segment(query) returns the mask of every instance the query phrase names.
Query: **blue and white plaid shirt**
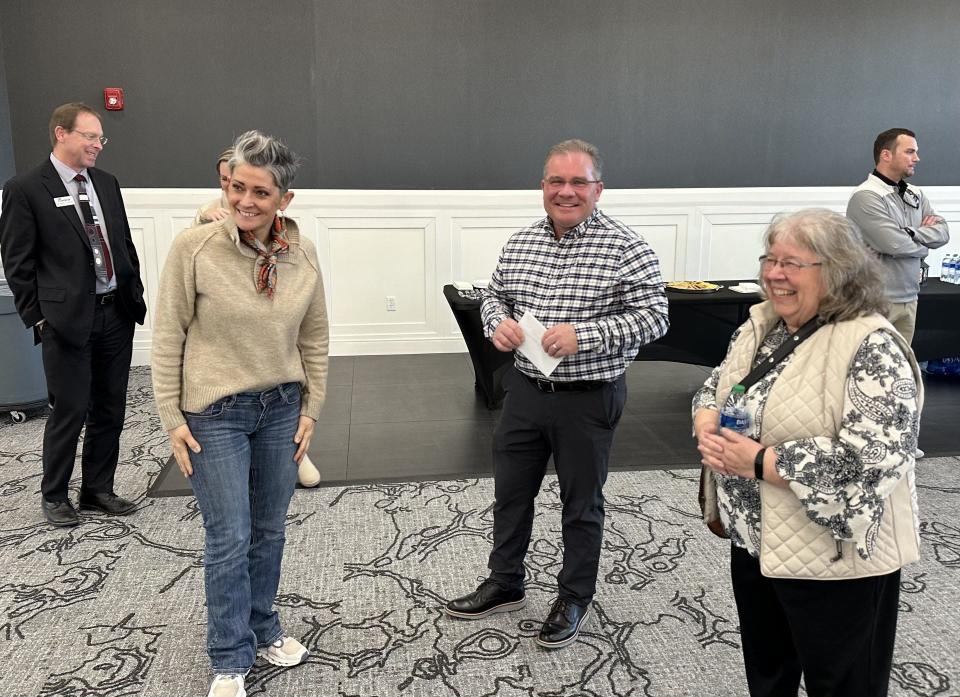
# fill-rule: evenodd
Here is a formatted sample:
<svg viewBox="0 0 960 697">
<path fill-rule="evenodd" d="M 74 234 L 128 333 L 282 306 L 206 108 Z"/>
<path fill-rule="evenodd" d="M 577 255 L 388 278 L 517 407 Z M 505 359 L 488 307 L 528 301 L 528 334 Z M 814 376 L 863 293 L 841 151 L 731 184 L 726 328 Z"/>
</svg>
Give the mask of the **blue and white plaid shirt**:
<svg viewBox="0 0 960 697">
<path fill-rule="evenodd" d="M 576 331 L 578 350 L 576 354 L 564 357 L 549 379 L 557 381 L 614 380 L 622 374 L 642 346 L 656 340 L 665 334 L 669 325 L 667 300 L 656 254 L 638 234 L 622 223 L 596 210 L 589 218 L 556 241 L 550 219 L 545 218 L 513 235 L 504 246 L 498 264 L 487 289 L 483 291 L 482 314 L 485 335 L 490 338 L 505 316 L 518 321 L 528 310 L 547 327 L 562 323 L 571 323 Z M 543 378 L 539 370 L 520 353 L 515 352 L 516 367 L 528 376 Z"/>
</svg>

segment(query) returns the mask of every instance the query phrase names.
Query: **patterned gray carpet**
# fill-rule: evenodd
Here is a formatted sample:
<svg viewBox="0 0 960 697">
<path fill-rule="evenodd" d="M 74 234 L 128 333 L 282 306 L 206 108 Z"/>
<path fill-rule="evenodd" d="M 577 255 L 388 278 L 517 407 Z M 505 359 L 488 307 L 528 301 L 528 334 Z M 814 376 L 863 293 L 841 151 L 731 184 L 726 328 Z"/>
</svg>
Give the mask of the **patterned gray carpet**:
<svg viewBox="0 0 960 697">
<path fill-rule="evenodd" d="M 552 653 L 532 642 L 553 597 L 560 556 L 556 481 L 549 478 L 542 495 L 528 568 L 528 606 L 523 610 L 474 622 L 451 620 L 438 611 L 446 599 L 471 589 L 483 575 L 491 528 L 492 481 L 486 479 L 353 486 L 296 492 L 289 516 L 288 543 L 279 605 L 286 629 L 312 649 L 308 664 L 289 670 L 258 664 L 247 680 L 250 695 L 336 695 L 353 697 L 430 695 L 520 697 L 746 695 L 740 659 L 738 627 L 727 576 L 728 547 L 703 529 L 695 514 L 695 470 L 611 474 L 607 489 L 608 513 L 596 610 L 577 645 Z M 208 683 L 202 581 L 202 526 L 193 498 L 146 498 L 143 494 L 160 471 L 169 451 L 153 409 L 147 370 L 134 369 L 117 492 L 140 501 L 139 511 L 123 519 L 84 514 L 82 526 L 62 532 L 42 523 L 38 502 L 42 417 L 17 426 L 4 419 L 0 429 L 0 682 L 3 695 L 93 697 L 205 695 Z M 960 694 L 960 492 L 957 475 L 960 457 L 922 460 L 919 471 L 923 520 L 923 560 L 904 571 L 900 623 L 891 694 L 901 696 L 955 696 Z"/>
</svg>

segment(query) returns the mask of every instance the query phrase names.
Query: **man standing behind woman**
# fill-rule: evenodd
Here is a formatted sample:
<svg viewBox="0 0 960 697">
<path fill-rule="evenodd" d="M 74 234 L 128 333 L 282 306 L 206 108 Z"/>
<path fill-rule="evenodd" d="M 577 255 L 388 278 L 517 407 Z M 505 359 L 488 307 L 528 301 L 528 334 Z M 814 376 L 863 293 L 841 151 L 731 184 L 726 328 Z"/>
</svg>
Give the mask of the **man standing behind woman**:
<svg viewBox="0 0 960 697">
<path fill-rule="evenodd" d="M 294 195 L 289 189 L 298 165 L 294 155 L 282 142 L 254 130 L 239 136 L 229 162 L 231 181 L 226 195 L 231 217 L 184 231 L 174 241 L 162 274 L 154 333 L 152 367 L 155 395 L 162 426 L 168 431 L 178 466 L 190 479 L 203 517 L 205 532 L 204 580 L 208 613 L 208 651 L 215 676 L 208 695 L 215 697 L 244 697 L 244 677 L 258 655 L 274 665 L 293 666 L 306 659 L 307 649 L 283 631 L 273 604 L 278 588 L 285 536 L 284 521 L 297 479 L 297 464 L 306 453 L 325 395 L 328 359 L 328 326 L 322 278 L 315 248 L 283 214 Z"/>
</svg>

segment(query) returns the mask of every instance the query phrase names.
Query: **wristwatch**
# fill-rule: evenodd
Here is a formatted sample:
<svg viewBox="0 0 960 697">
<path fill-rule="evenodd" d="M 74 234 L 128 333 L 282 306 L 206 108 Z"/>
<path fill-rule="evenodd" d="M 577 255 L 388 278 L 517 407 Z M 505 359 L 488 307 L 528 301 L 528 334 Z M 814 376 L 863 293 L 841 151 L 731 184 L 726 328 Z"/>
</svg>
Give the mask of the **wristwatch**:
<svg viewBox="0 0 960 697">
<path fill-rule="evenodd" d="M 757 453 L 754 460 L 754 467 L 755 479 L 763 481 L 764 458 L 767 447 L 762 447 Z"/>
</svg>

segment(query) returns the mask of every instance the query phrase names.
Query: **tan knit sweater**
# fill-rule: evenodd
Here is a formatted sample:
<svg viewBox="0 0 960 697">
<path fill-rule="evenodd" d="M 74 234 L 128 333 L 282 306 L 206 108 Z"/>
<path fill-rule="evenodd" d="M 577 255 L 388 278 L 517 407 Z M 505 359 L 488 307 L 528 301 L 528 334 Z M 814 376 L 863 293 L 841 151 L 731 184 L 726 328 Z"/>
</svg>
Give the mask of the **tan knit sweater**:
<svg viewBox="0 0 960 697">
<path fill-rule="evenodd" d="M 219 208 L 230 209 L 225 193 L 221 193 L 221 196 L 205 203 L 198 209 L 193 221 L 192 227 L 196 227 L 212 221 L 208 216 L 209 211 Z"/>
<path fill-rule="evenodd" d="M 233 218 L 188 229 L 174 239 L 162 273 L 152 335 L 152 376 L 158 413 L 166 431 L 185 423 L 183 411 L 198 412 L 223 397 L 242 392 L 263 390 L 287 382 L 300 382 L 303 392 L 301 414 L 317 419 L 325 397 L 328 360 L 328 323 L 322 279 L 315 246 L 308 240 L 302 240 L 294 221 L 287 220 L 290 251 L 278 259 L 277 286 L 272 300 L 255 289 L 256 253 L 240 241 Z"/>
</svg>

